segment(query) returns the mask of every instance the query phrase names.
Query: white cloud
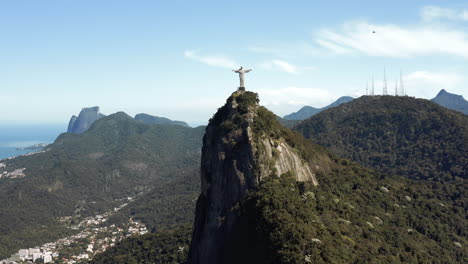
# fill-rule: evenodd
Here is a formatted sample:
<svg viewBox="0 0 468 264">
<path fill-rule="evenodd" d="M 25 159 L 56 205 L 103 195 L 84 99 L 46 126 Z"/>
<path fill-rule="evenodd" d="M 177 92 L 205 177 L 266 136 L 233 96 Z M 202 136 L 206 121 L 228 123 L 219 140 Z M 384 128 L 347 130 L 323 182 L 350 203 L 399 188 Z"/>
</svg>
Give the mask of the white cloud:
<svg viewBox="0 0 468 264">
<path fill-rule="evenodd" d="M 289 63 L 285 61 L 279 60 L 274 60 L 273 59 L 272 64 L 280 69 L 285 72 L 290 73 L 298 73 L 298 67 Z"/>
<path fill-rule="evenodd" d="M 422 55 L 437 54 L 446 54 L 460 56 L 468 59 L 468 34 L 463 31 L 425 26 L 412 28 L 389 24 L 384 25 L 372 24 L 365 22 L 350 22 L 344 24 L 340 30 L 335 30 L 323 29 L 316 33 L 316 42 L 321 46 L 335 53 L 350 53 L 348 52 L 362 53 L 371 56 L 398 57 L 410 57 Z"/>
<path fill-rule="evenodd" d="M 318 39 L 317 42 L 319 45 L 328 49 L 337 54 L 344 54 L 351 53 L 351 50 L 350 50 L 346 48 L 328 41 L 320 39 Z"/>
<path fill-rule="evenodd" d="M 274 59 L 274 60 L 267 61 L 260 64 L 260 67 L 264 69 L 271 70 L 276 70 L 288 73 L 294 74 L 298 74 L 306 70 L 312 70 L 315 68 L 313 67 L 307 67 L 299 66 L 295 65 L 283 60 Z"/>
<path fill-rule="evenodd" d="M 435 6 L 427 6 L 422 8 L 421 13 L 421 17 L 422 17 L 424 21 L 431 21 L 439 19 L 457 20 L 468 21 L 468 10 L 458 10 L 447 8 L 443 8 Z"/>
<path fill-rule="evenodd" d="M 324 89 L 314 88 L 286 87 L 287 88 L 275 89 L 261 89 L 257 90 L 262 104 L 269 108 L 276 113 L 282 115 L 297 111 L 301 106 L 307 105 L 317 107 L 322 107 L 332 102 L 337 99 L 335 95 Z"/>
<path fill-rule="evenodd" d="M 454 73 L 446 73 L 423 71 L 415 71 L 404 76 L 404 80 L 406 89 L 408 95 L 430 99 L 434 97 L 441 89 L 445 89 L 450 92 L 457 93 L 461 93 L 463 86 L 465 83 L 464 77 L 462 75 Z"/>
<path fill-rule="evenodd" d="M 233 60 L 229 58 L 228 57 L 215 55 L 205 56 L 198 55 L 196 51 L 192 50 L 188 50 L 184 52 L 184 56 L 190 59 L 201 62 L 208 65 L 217 67 L 228 68 L 232 69 L 237 68 L 237 63 Z"/>
<path fill-rule="evenodd" d="M 261 66 L 262 68 L 272 70 L 270 69 L 278 70 L 289 73 L 297 74 L 299 72 L 299 68 L 296 66 L 283 60 L 279 60 L 275 59 L 275 60 L 268 61 L 261 64 Z"/>
</svg>

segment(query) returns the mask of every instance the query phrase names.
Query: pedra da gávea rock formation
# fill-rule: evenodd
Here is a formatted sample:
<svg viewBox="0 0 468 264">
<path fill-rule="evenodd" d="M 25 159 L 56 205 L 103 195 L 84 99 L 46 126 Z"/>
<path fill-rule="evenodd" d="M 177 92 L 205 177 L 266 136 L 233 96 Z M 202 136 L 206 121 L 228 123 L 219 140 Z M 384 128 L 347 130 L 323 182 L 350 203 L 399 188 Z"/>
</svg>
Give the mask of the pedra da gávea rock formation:
<svg viewBox="0 0 468 264">
<path fill-rule="evenodd" d="M 247 91 L 237 91 L 231 95 L 210 121 L 204 137 L 203 144 L 201 166 L 201 194 L 197 200 L 196 216 L 188 263 L 195 264 L 228 263 L 229 242 L 233 239 L 235 232 L 242 232 L 237 225 L 240 220 L 236 210 L 242 200 L 250 191 L 254 191 L 264 177 L 277 177 L 287 172 L 293 172 L 299 181 L 309 181 L 316 185 L 320 184 L 317 180 L 316 173 L 329 171 L 329 157 L 325 155 L 318 155 L 314 157 L 305 157 L 298 147 L 294 137 L 302 137 L 280 125 L 273 114 L 265 108 L 260 106 L 257 94 Z"/>
<path fill-rule="evenodd" d="M 96 106 L 95 107 L 91 107 L 83 108 L 80 113 L 78 117 L 74 115 L 70 119 L 67 132 L 69 133 L 80 134 L 88 130 L 95 121 L 106 116 L 99 112 L 99 108 L 100 107 Z"/>
</svg>

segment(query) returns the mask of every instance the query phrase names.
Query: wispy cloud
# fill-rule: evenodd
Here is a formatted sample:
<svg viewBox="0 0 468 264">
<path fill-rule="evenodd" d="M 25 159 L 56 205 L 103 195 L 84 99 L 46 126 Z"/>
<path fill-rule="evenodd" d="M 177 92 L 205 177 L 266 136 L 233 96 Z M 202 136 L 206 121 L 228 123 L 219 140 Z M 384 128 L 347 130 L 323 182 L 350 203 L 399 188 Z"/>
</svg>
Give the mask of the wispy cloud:
<svg viewBox="0 0 468 264">
<path fill-rule="evenodd" d="M 371 56 L 398 57 L 410 57 L 422 55 L 439 54 L 446 54 L 460 56 L 468 59 L 468 35 L 465 31 L 436 28 L 429 26 L 416 27 L 412 28 L 389 24 L 372 24 L 365 22 L 350 22 L 344 24 L 341 29 L 337 30 L 324 29 L 319 31 L 316 35 L 316 40 L 317 44 L 335 53 L 350 53 L 348 52 L 360 53 Z"/>
<path fill-rule="evenodd" d="M 353 52 L 349 49 L 344 47 L 326 40 L 320 39 L 318 39 L 317 42 L 320 46 L 324 47 L 330 50 L 334 53 L 339 54 L 347 54 Z"/>
<path fill-rule="evenodd" d="M 273 69 L 282 71 L 288 73 L 297 74 L 299 70 L 297 66 L 294 65 L 283 60 L 275 60 L 268 61 L 261 64 L 262 68 L 267 69 Z"/>
<path fill-rule="evenodd" d="M 306 70 L 312 70 L 315 68 L 310 66 L 306 67 L 302 66 L 298 66 L 283 60 L 275 59 L 273 60 L 266 61 L 260 64 L 260 67 L 264 69 L 271 70 L 276 70 L 292 74 L 298 74 Z"/>
<path fill-rule="evenodd" d="M 224 56 L 216 55 L 209 55 L 201 56 L 203 55 L 198 55 L 196 51 L 192 50 L 188 50 L 184 52 L 184 56 L 190 59 L 212 66 L 226 68 L 230 68 L 232 69 L 237 68 L 237 63 L 232 59 Z"/>
<path fill-rule="evenodd" d="M 441 19 L 455 20 L 468 21 L 468 10 L 457 10 L 448 8 L 444 8 L 436 6 L 427 6 L 422 8 L 421 12 L 421 16 L 424 21 L 431 21 Z"/>
</svg>

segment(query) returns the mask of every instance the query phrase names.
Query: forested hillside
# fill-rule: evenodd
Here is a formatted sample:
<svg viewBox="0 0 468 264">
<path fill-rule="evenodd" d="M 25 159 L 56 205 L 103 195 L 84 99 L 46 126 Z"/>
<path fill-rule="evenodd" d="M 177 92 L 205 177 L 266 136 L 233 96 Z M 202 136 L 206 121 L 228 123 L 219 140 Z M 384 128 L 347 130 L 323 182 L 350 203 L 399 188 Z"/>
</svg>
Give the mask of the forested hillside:
<svg viewBox="0 0 468 264">
<path fill-rule="evenodd" d="M 300 123 L 295 129 L 306 137 L 319 144 L 328 148 L 339 155 L 389 174 L 400 175 L 413 179 L 425 179 L 442 180 L 468 177 L 468 117 L 458 112 L 445 108 L 427 100 L 408 97 L 382 96 L 364 96 L 346 104 L 326 110 Z"/>
<path fill-rule="evenodd" d="M 124 113 L 118 113 L 100 119 L 94 123 L 89 130 L 82 134 L 63 134 L 42 153 L 0 161 L 6 165 L 1 170 L 10 172 L 19 170 L 18 177 L 6 177 L 0 179 L 0 259 L 8 256 L 20 248 L 33 247 L 74 232 L 58 221 L 61 217 L 70 216 L 78 221 L 84 217 L 110 210 L 121 203 L 124 198 L 141 196 L 153 189 L 168 193 L 166 187 L 175 182 L 192 177 L 198 177 L 196 172 L 199 165 L 201 142 L 204 128 L 188 128 L 176 125 L 147 125 L 135 120 Z M 182 203 L 177 206 L 189 208 L 180 210 L 191 214 L 192 209 Z M 184 212 L 181 218 L 188 220 Z M 145 215 L 145 210 L 137 212 Z"/>
</svg>

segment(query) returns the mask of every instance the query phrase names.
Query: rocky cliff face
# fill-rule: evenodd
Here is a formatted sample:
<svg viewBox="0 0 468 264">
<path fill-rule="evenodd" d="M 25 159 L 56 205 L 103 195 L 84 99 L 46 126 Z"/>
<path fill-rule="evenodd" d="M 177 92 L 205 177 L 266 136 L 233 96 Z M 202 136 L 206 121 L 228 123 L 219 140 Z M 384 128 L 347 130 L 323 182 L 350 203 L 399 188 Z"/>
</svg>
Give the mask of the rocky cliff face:
<svg viewBox="0 0 468 264">
<path fill-rule="evenodd" d="M 189 263 L 221 263 L 225 262 L 228 241 L 233 237 L 239 217 L 235 212 L 235 208 L 250 191 L 254 191 L 264 177 L 276 177 L 288 172 L 293 172 L 299 181 L 311 181 L 315 186 L 319 184 L 316 177 L 317 172 L 327 172 L 328 168 L 328 157 L 322 156 L 314 157 L 313 161 L 301 154 L 301 150 L 295 147 L 294 133 L 280 125 L 273 114 L 258 104 L 257 94 L 250 92 L 234 92 L 227 102 L 215 115 L 210 121 L 205 133 L 202 152 L 201 171 L 202 192 L 197 203 L 195 226 L 189 257 Z"/>
<path fill-rule="evenodd" d="M 70 120 L 68 126 L 67 132 L 69 133 L 73 133 L 70 131 L 73 131 L 73 128 L 75 124 L 78 117 L 74 115 L 73 115 Z"/>
<path fill-rule="evenodd" d="M 99 112 L 99 108 L 100 107 L 96 106 L 95 107 L 83 108 L 80 113 L 78 117 L 74 116 L 71 118 L 69 123 L 67 132 L 69 133 L 80 134 L 88 130 L 95 121 L 105 116 Z"/>
</svg>

